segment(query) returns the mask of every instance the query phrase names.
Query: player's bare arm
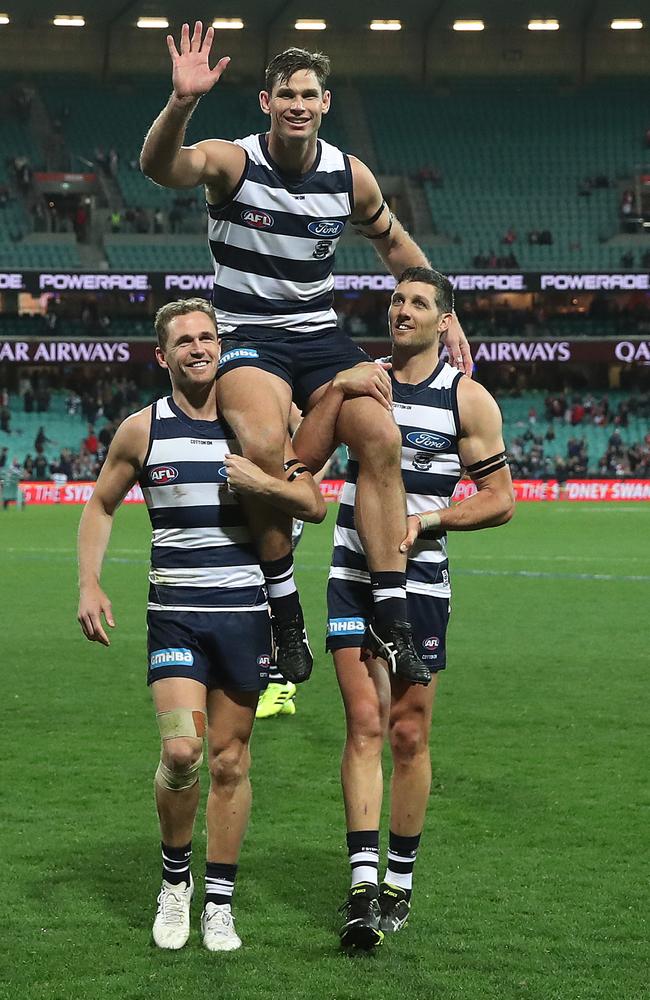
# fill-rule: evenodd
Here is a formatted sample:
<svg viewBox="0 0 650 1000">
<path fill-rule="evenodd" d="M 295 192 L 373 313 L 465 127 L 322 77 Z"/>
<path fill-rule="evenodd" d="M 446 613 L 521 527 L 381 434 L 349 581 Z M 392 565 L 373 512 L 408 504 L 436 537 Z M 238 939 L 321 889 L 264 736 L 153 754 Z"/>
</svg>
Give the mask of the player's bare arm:
<svg viewBox="0 0 650 1000">
<path fill-rule="evenodd" d="M 409 267 L 428 267 L 432 266 L 421 249 L 408 233 L 386 204 L 376 179 L 368 167 L 355 157 L 350 156 L 353 179 L 355 210 L 352 224 L 361 235 L 373 241 L 375 249 L 390 272 L 397 278 Z M 471 377 L 472 367 L 472 358 L 470 346 L 460 324 L 455 320 L 441 339 L 447 349 L 451 364 Z"/>
<path fill-rule="evenodd" d="M 501 414 L 495 400 L 483 386 L 463 377 L 458 385 L 458 404 L 461 427 L 459 442 L 459 456 L 466 471 L 476 484 L 477 492 L 462 502 L 442 510 L 434 510 L 408 518 L 408 533 L 401 546 L 403 551 L 408 551 L 418 536 L 427 530 L 456 531 L 477 530 L 506 524 L 513 517 L 515 501 L 511 478 L 505 455 Z"/>
<path fill-rule="evenodd" d="M 143 173 L 162 186 L 182 189 L 204 184 L 208 192 L 208 200 L 216 202 L 224 199 L 233 190 L 242 174 L 245 164 L 245 152 L 233 143 L 218 139 L 208 139 L 191 146 L 183 146 L 187 124 L 200 98 L 209 92 L 219 79 L 229 63 L 229 57 L 222 57 L 212 69 L 209 60 L 215 30 L 210 26 L 203 37 L 202 23 L 197 20 L 191 37 L 188 23 L 183 25 L 179 52 L 171 35 L 166 38 L 172 62 L 172 77 L 173 91 L 166 106 L 154 122 L 146 136 L 140 157 L 140 162 Z"/>
<path fill-rule="evenodd" d="M 225 459 L 228 485 L 233 492 L 257 496 L 284 513 L 304 521 L 315 523 L 321 523 L 326 515 L 326 507 L 318 486 L 308 469 L 297 456 L 289 439 L 285 448 L 285 481 L 281 480 L 267 474 L 255 464 L 241 455 L 228 454 Z"/>
<path fill-rule="evenodd" d="M 111 444 L 93 492 L 83 511 L 78 532 L 79 597 L 78 620 L 86 639 L 110 646 L 102 618 L 112 629 L 115 625 L 110 600 L 100 586 L 101 568 L 110 538 L 114 515 L 120 503 L 137 480 L 147 450 L 151 413 L 149 407 L 126 419 L 119 427 Z"/>
<path fill-rule="evenodd" d="M 293 438 L 292 444 L 298 457 L 312 473 L 318 472 L 325 464 L 339 442 L 336 431 L 336 427 L 342 404 L 347 399 L 362 396 L 371 396 L 390 412 L 392 401 L 392 391 L 390 379 L 387 372 L 391 366 L 387 363 L 364 362 L 336 375 L 320 398 L 302 421 Z"/>
</svg>

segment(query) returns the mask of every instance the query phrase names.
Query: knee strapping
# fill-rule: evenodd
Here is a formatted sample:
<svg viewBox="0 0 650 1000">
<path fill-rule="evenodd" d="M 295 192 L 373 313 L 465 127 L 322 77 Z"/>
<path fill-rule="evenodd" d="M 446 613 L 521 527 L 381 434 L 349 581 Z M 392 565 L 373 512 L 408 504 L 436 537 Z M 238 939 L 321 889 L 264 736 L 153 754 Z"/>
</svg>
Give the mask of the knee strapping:
<svg viewBox="0 0 650 1000">
<path fill-rule="evenodd" d="M 198 739 L 203 739 L 206 731 L 206 715 L 204 711 L 195 709 L 180 708 L 157 714 L 157 720 L 162 741 L 181 738 Z M 176 769 L 169 768 L 161 758 L 155 776 L 155 783 L 163 788 L 174 791 L 180 791 L 191 787 L 198 781 L 200 769 L 203 761 L 203 752 L 195 762 Z"/>
<path fill-rule="evenodd" d="M 199 773 L 203 760 L 203 753 L 201 753 L 197 761 L 180 769 L 174 770 L 170 769 L 161 758 L 155 776 L 155 783 L 161 787 L 173 791 L 178 791 L 193 787 L 199 779 Z"/>
</svg>

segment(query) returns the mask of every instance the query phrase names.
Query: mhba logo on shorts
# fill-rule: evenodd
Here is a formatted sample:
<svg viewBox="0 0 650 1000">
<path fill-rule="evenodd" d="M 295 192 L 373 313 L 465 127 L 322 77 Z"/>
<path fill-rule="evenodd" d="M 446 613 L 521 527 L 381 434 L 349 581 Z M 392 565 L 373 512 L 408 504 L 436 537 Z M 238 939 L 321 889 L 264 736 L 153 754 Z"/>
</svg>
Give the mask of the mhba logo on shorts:
<svg viewBox="0 0 650 1000">
<path fill-rule="evenodd" d="M 328 620 L 327 635 L 332 636 L 344 634 L 365 634 L 366 624 L 364 619 L 359 617 L 353 617 L 351 618 L 331 618 Z"/>
<path fill-rule="evenodd" d="M 439 644 L 439 637 L 432 636 L 423 640 L 422 644 L 424 649 L 430 650 L 434 650 L 438 648 Z"/>
<path fill-rule="evenodd" d="M 318 237 L 323 237 L 334 238 L 340 235 L 344 227 L 344 223 L 336 220 L 321 220 L 310 223 L 307 228 L 310 233 Z"/>
<path fill-rule="evenodd" d="M 259 210 L 247 209 L 241 213 L 241 218 L 248 226 L 259 229 L 271 228 L 274 224 L 274 218 L 267 213 Z"/>
<path fill-rule="evenodd" d="M 150 656 L 150 668 L 154 669 L 162 667 L 178 665 L 191 666 L 194 664 L 194 657 L 192 652 L 187 648 L 166 648 L 153 651 Z"/>
<path fill-rule="evenodd" d="M 158 485 L 163 485 L 173 482 L 178 476 L 178 471 L 176 468 L 169 466 L 157 466 L 150 471 L 149 476 L 151 483 Z"/>
<path fill-rule="evenodd" d="M 413 431 L 407 434 L 407 441 L 416 447 L 424 450 L 433 451 L 442 451 L 451 447 L 451 443 L 450 439 L 438 433 L 425 431 Z"/>
<path fill-rule="evenodd" d="M 243 358 L 258 358 L 259 354 L 257 350 L 252 348 L 236 348 L 227 351 L 220 356 L 218 367 L 220 368 L 231 361 Z"/>
</svg>

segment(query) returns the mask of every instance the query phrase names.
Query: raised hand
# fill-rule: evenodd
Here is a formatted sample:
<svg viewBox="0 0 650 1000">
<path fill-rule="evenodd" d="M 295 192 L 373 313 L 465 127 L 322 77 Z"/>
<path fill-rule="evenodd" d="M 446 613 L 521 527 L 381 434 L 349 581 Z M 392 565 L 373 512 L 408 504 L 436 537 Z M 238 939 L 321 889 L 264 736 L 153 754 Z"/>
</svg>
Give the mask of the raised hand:
<svg viewBox="0 0 650 1000">
<path fill-rule="evenodd" d="M 204 39 L 202 22 L 196 21 L 191 38 L 189 24 L 184 23 L 181 30 L 180 52 L 177 50 L 173 36 L 167 35 L 167 43 L 172 62 L 172 82 L 175 95 L 180 99 L 195 99 L 209 92 L 225 70 L 230 61 L 230 57 L 226 56 L 219 59 L 215 67 L 210 69 L 209 58 L 215 31 L 211 26 L 207 28 Z"/>
</svg>

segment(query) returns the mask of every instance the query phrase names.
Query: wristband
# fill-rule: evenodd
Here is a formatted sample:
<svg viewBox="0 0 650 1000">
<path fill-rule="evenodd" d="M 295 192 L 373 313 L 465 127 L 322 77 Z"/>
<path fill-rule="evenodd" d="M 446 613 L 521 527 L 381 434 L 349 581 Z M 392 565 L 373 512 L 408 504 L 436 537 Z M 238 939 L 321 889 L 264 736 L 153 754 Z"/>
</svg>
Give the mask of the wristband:
<svg viewBox="0 0 650 1000">
<path fill-rule="evenodd" d="M 420 533 L 430 529 L 438 528 L 441 523 L 441 518 L 439 513 L 432 511 L 430 512 L 422 513 L 416 515 L 420 522 Z"/>
</svg>

